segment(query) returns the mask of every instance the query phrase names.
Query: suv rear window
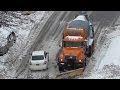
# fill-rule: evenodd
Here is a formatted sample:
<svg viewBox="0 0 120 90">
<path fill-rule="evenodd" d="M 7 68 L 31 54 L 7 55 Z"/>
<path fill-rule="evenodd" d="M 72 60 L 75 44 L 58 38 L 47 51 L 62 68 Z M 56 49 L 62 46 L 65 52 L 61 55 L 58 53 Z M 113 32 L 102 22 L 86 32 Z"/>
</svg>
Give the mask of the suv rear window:
<svg viewBox="0 0 120 90">
<path fill-rule="evenodd" d="M 32 60 L 43 60 L 44 58 L 44 56 L 42 55 L 38 55 L 40 56 L 32 56 Z"/>
</svg>

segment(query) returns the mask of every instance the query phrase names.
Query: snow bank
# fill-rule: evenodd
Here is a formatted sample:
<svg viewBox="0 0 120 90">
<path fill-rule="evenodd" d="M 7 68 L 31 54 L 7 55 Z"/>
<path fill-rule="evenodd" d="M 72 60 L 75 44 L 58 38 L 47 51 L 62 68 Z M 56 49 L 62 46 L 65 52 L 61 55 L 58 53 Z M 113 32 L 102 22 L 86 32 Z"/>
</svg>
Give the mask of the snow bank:
<svg viewBox="0 0 120 90">
<path fill-rule="evenodd" d="M 119 79 L 120 77 L 120 53 L 119 55 L 120 47 L 120 18 L 118 18 L 118 19 L 115 24 L 115 25 L 110 27 L 106 27 L 102 28 L 101 32 L 97 40 L 95 47 L 95 51 L 93 55 L 90 59 L 90 61 L 86 68 L 86 69 L 83 76 L 81 77 L 80 75 L 79 79 Z"/>
<path fill-rule="evenodd" d="M 97 53 L 96 51 L 94 55 L 96 62 L 94 68 L 91 72 L 91 73 L 88 77 L 84 77 L 84 78 L 95 79 L 105 79 L 120 78 L 120 53 L 119 55 L 120 47 L 120 26 L 115 26 L 114 28 L 108 27 L 110 28 L 106 28 L 107 31 L 105 35 L 105 39 L 104 37 L 105 40 L 102 47 L 101 48 Z"/>
<path fill-rule="evenodd" d="M 100 70 L 104 65 L 108 65 L 113 63 L 115 65 L 120 65 L 120 36 L 116 36 L 116 37 L 112 39 L 106 54 L 104 58 L 103 58 L 101 63 L 99 67 Z"/>
<path fill-rule="evenodd" d="M 40 28 L 36 30 L 36 29 L 38 26 L 42 28 L 44 24 L 47 20 L 49 17 L 53 12 L 45 11 L 34 11 L 36 12 L 29 14 L 31 15 L 22 15 L 19 11 L 17 12 L 13 12 L 17 14 L 14 14 L 18 16 L 18 18 L 14 17 L 13 17 L 11 22 L 9 22 L 9 24 L 13 24 L 13 26 L 11 26 L 7 27 L 10 32 L 10 30 L 14 31 L 17 37 L 16 43 L 11 47 L 7 54 L 3 55 L 5 56 L 0 56 L 0 63 L 2 66 L 1 68 L 0 66 L 0 70 L 4 71 L 0 73 L 4 74 L 3 75 L 3 77 L 5 72 L 5 77 L 3 78 L 14 78 L 16 74 L 16 71 L 21 64 L 22 63 L 24 62 L 26 65 L 26 62 L 24 61 L 22 61 L 22 57 L 27 54 L 27 50 L 31 47 L 31 45 L 37 36 L 40 32 Z M 6 27 L 3 27 L 4 32 L 1 33 L 2 36 L 3 36 L 7 35 L 7 33 L 4 35 L 2 33 L 5 33 Z M 23 67 L 24 65 L 22 66 L 21 70 L 22 69 L 26 67 Z M 2 68 L 3 67 L 5 68 Z"/>
<path fill-rule="evenodd" d="M 2 47 L 6 45 L 7 43 L 7 38 L 11 31 L 9 28 L 5 27 L 1 27 L 0 30 L 0 47 Z"/>
</svg>

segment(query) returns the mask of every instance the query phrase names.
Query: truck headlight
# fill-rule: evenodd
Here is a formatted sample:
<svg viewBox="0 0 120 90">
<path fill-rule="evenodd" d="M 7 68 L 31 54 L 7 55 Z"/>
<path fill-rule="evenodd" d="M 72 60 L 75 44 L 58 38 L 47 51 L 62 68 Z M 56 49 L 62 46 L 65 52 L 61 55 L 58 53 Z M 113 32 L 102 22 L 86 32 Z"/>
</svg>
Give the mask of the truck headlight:
<svg viewBox="0 0 120 90">
<path fill-rule="evenodd" d="M 60 59 L 60 61 L 63 61 L 63 59 Z"/>
<path fill-rule="evenodd" d="M 79 60 L 79 62 L 82 62 L 82 60 Z"/>
</svg>

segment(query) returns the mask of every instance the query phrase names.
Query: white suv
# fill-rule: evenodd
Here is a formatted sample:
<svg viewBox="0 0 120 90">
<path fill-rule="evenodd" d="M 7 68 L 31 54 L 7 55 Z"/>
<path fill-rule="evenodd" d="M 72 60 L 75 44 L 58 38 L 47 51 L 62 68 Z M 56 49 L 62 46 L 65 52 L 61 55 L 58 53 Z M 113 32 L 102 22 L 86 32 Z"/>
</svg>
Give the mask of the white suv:
<svg viewBox="0 0 120 90">
<path fill-rule="evenodd" d="M 49 56 L 48 52 L 43 51 L 43 50 L 39 51 L 34 51 L 32 54 L 32 56 L 29 63 L 29 66 L 31 70 L 41 70 L 48 69 Z"/>
</svg>

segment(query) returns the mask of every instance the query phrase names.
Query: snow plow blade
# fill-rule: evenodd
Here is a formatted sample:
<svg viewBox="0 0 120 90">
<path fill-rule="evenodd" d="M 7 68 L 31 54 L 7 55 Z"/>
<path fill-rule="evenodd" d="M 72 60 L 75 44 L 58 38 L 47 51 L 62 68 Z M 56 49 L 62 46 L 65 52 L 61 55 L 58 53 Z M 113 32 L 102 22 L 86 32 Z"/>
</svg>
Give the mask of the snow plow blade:
<svg viewBox="0 0 120 90">
<path fill-rule="evenodd" d="M 75 77 L 83 74 L 84 68 L 80 68 L 78 69 L 72 70 L 60 73 L 61 74 L 56 75 L 56 79 L 70 79 L 75 78 Z"/>
</svg>

